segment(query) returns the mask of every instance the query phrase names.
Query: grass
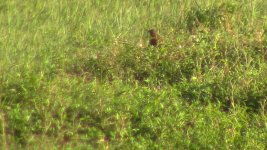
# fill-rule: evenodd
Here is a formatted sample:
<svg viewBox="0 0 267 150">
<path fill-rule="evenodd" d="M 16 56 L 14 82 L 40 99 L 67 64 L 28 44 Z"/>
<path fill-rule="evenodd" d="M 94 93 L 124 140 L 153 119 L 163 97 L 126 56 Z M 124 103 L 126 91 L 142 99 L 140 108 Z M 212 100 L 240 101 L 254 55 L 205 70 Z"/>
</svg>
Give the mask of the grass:
<svg viewBox="0 0 267 150">
<path fill-rule="evenodd" d="M 245 1 L 226 0 L 222 1 L 209 0 L 197 1 L 190 0 L 178 2 L 154 0 L 141 2 L 136 0 L 128 1 L 65 1 L 61 0 L 41 1 L 28 0 L 23 3 L 17 0 L 0 1 L 0 84 L 0 145 L 1 149 L 188 149 L 267 149 L 267 118 L 266 114 L 267 106 L 267 62 L 267 2 L 261 0 Z M 147 30 L 155 28 L 163 39 L 162 45 L 158 47 L 148 47 L 149 36 Z"/>
</svg>

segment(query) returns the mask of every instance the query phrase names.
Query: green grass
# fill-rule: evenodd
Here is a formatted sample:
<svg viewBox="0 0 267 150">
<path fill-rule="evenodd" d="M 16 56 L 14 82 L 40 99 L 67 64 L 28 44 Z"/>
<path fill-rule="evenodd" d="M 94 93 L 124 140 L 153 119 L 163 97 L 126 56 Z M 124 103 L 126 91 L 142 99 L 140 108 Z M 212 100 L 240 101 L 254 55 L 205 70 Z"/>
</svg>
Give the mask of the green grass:
<svg viewBox="0 0 267 150">
<path fill-rule="evenodd" d="M 133 0 L 129 1 L 117 0 L 112 1 L 62 0 L 38 1 L 28 0 L 23 3 L 17 0 L 2 1 L 0 3 L 0 134 L 0 149 L 187 149 L 267 149 L 267 129 L 267 1 L 261 0 L 248 1 L 224 0 L 215 0 L 197 1 L 191 0 L 173 1 L 149 0 L 143 1 Z M 152 28 L 156 29 L 164 39 L 160 47 L 148 47 L 149 36 L 147 31 Z"/>
</svg>

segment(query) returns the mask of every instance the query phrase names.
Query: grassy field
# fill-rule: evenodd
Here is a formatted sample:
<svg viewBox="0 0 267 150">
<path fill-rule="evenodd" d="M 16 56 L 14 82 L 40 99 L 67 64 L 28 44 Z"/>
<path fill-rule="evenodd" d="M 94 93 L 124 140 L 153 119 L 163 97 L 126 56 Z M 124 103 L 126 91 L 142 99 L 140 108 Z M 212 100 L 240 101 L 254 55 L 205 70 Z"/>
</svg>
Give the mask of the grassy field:
<svg viewBox="0 0 267 150">
<path fill-rule="evenodd" d="M 176 0 L 111 0 L 51 0 L 45 1 L 27 0 L 22 2 L 18 0 L 0 0 L 0 149 L 224 149 L 230 149 L 267 150 L 267 10 L 267 0 Z M 148 46 L 149 36 L 148 29 L 157 29 L 162 39 L 159 47 Z"/>
</svg>

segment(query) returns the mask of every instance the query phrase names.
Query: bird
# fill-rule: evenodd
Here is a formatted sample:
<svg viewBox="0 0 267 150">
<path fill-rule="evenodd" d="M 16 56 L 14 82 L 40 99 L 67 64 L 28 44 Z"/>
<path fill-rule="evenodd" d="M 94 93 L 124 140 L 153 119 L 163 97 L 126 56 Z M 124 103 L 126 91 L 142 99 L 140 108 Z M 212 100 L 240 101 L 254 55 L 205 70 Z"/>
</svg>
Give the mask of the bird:
<svg viewBox="0 0 267 150">
<path fill-rule="evenodd" d="M 157 33 L 155 29 L 151 29 L 148 31 L 150 35 L 150 39 L 149 44 L 151 46 L 156 46 L 154 47 L 158 46 L 161 39 L 161 38 Z"/>
</svg>

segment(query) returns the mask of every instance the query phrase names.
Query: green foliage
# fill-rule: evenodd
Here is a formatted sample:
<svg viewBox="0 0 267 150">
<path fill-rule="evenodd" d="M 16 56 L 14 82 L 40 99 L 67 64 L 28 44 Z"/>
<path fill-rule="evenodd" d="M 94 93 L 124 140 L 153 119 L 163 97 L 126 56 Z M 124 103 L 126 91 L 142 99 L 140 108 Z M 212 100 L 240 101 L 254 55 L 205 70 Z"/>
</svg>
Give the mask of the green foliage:
<svg viewBox="0 0 267 150">
<path fill-rule="evenodd" d="M 74 1 L 46 1 L 38 2 L 31 0 L 22 3 L 16 0 L 0 1 L 0 57 L 0 122 L 1 132 L 0 149 L 39 149 L 45 147 L 52 149 L 266 149 L 267 126 L 266 110 L 267 88 L 267 65 L 266 12 L 267 2 L 258 0 L 242 2 L 232 0 L 220 1 L 195 1 L 191 0 L 177 2 L 156 0 L 152 1 L 88 1 L 84 0 Z M 146 30 L 155 28 L 163 39 L 158 47 L 148 46 L 149 35 Z"/>
<path fill-rule="evenodd" d="M 220 4 L 217 6 L 212 5 L 207 7 L 208 6 L 203 6 L 207 8 L 202 8 L 201 6 L 197 5 L 190 10 L 187 15 L 186 21 L 187 25 L 187 28 L 191 31 L 194 29 L 192 28 L 196 28 L 202 25 L 205 26 L 206 26 L 212 29 L 220 28 L 223 23 L 227 18 L 225 17 L 232 17 L 238 8 L 236 4 L 234 3 L 226 3 L 228 2 Z"/>
</svg>

